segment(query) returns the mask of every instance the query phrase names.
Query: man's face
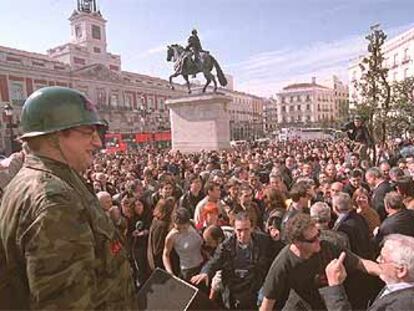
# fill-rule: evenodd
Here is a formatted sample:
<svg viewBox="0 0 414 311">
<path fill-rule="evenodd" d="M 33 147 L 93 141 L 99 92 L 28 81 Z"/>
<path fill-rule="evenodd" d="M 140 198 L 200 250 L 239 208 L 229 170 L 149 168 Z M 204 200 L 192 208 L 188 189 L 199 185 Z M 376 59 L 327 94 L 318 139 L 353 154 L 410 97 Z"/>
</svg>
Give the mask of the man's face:
<svg viewBox="0 0 414 311">
<path fill-rule="evenodd" d="M 350 159 L 350 163 L 352 167 L 358 167 L 359 163 L 359 159 L 355 156 L 351 156 Z"/>
<path fill-rule="evenodd" d="M 190 186 L 190 191 L 193 193 L 199 193 L 202 187 L 202 183 L 200 179 L 198 178 L 193 180 Z"/>
<path fill-rule="evenodd" d="M 165 184 L 161 190 L 161 193 L 162 197 L 166 198 L 172 195 L 173 193 L 173 186 L 170 184 Z"/>
<path fill-rule="evenodd" d="M 349 180 L 350 184 L 355 188 L 359 188 L 361 184 L 361 177 L 351 177 Z"/>
<path fill-rule="evenodd" d="M 307 176 L 311 175 L 312 171 L 312 166 L 309 164 L 304 164 L 302 167 L 302 169 L 303 175 Z"/>
<path fill-rule="evenodd" d="M 58 135 L 61 150 L 68 165 L 78 172 L 83 173 L 93 162 L 94 155 L 93 154 L 95 150 L 102 147 L 102 143 L 97 130 L 96 126 L 79 126 L 60 133 Z"/>
<path fill-rule="evenodd" d="M 385 163 L 381 164 L 380 168 L 385 178 L 388 179 L 389 177 L 390 165 L 388 163 Z"/>
<path fill-rule="evenodd" d="M 330 188 L 332 195 L 336 195 L 337 194 L 343 190 L 343 185 L 341 183 L 337 182 L 336 182 L 331 185 L 331 190 Z"/>
<path fill-rule="evenodd" d="M 108 211 L 112 206 L 112 200 L 110 196 L 111 195 L 109 195 L 101 197 L 99 201 L 100 201 L 102 208 L 106 211 Z"/>
<path fill-rule="evenodd" d="M 368 173 L 366 173 L 365 176 L 366 182 L 367 182 L 369 186 L 374 187 L 376 183 L 376 180 L 374 176 Z"/>
<path fill-rule="evenodd" d="M 361 127 L 362 125 L 362 121 L 360 120 L 354 120 L 354 125 L 357 127 Z"/>
<path fill-rule="evenodd" d="M 239 243 L 245 245 L 249 244 L 251 240 L 252 227 L 251 222 L 250 220 L 236 220 L 234 224 L 234 231 L 236 232 L 236 236 Z"/>
<path fill-rule="evenodd" d="M 215 201 L 219 200 L 221 192 L 219 186 L 215 185 L 212 190 L 209 191 L 208 196 L 209 194 L 209 199 L 213 201 Z"/>
<path fill-rule="evenodd" d="M 313 225 L 307 229 L 303 232 L 303 240 L 298 242 L 298 247 L 304 251 L 304 253 L 310 254 L 314 254 L 320 252 L 321 248 L 320 241 L 320 233 L 316 226 Z"/>
<path fill-rule="evenodd" d="M 387 246 L 387 242 L 385 242 L 384 246 L 381 251 L 380 255 L 378 256 L 377 261 L 379 263 L 381 271 L 379 276 L 387 285 L 390 284 L 398 283 L 399 281 L 397 274 L 399 269 L 398 265 L 392 262 L 390 255 L 392 251 Z"/>
<path fill-rule="evenodd" d="M 251 203 L 253 200 L 253 194 L 251 190 L 247 189 L 242 191 L 240 197 L 240 202 L 245 205 Z"/>
<path fill-rule="evenodd" d="M 294 159 L 291 157 L 287 157 L 289 158 L 286 158 L 285 162 L 285 166 L 290 169 L 293 168 L 294 164 Z"/>
<path fill-rule="evenodd" d="M 328 164 L 325 171 L 326 175 L 328 175 L 330 177 L 334 177 L 336 174 L 336 169 L 334 165 L 332 164 Z"/>
</svg>

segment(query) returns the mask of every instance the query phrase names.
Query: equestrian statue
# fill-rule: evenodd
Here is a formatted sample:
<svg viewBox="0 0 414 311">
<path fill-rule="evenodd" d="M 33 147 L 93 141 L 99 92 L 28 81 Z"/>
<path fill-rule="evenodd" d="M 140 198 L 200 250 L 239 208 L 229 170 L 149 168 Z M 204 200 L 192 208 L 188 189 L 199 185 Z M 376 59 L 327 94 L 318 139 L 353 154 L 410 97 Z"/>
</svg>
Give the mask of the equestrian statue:
<svg viewBox="0 0 414 311">
<path fill-rule="evenodd" d="M 187 85 L 188 93 L 191 93 L 191 89 L 189 79 L 189 75 L 197 76 L 195 74 L 202 72 L 206 80 L 206 83 L 203 88 L 203 93 L 205 92 L 208 86 L 212 81 L 214 85 L 214 92 L 217 92 L 217 83 L 215 77 L 211 72 L 214 67 L 216 67 L 217 77 L 221 86 L 227 86 L 227 80 L 219 64 L 213 56 L 209 52 L 202 49 L 200 40 L 197 34 L 197 30 L 193 28 L 192 33 L 188 39 L 188 44 L 185 48 L 178 44 L 173 44 L 168 46 L 167 57 L 167 61 L 174 61 L 174 68 L 175 72 L 169 77 L 169 82 L 171 87 L 174 91 L 174 87 L 172 83 L 172 78 L 182 75 Z"/>
</svg>

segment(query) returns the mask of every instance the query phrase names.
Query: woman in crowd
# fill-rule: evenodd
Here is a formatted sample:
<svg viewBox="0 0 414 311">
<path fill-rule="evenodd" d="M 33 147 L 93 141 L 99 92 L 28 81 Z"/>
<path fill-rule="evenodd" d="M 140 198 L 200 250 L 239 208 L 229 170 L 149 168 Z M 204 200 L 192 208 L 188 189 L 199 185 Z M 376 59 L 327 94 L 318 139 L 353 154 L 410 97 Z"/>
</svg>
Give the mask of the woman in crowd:
<svg viewBox="0 0 414 311">
<path fill-rule="evenodd" d="M 202 249 L 203 240 L 191 223 L 191 217 L 189 211 L 184 208 L 180 208 L 175 211 L 173 218 L 173 227 L 166 237 L 162 258 L 166 270 L 170 273 L 174 274 L 170 255 L 173 248 L 179 257 L 180 265 L 180 275 L 183 280 L 190 281 L 191 277 L 199 273 L 203 260 L 201 249 Z"/>
<path fill-rule="evenodd" d="M 279 210 L 283 212 L 286 210 L 286 200 L 283 194 L 279 191 L 272 187 L 268 187 L 264 189 L 263 197 L 264 207 L 263 218 L 264 226 L 266 226 L 270 214 L 274 213 L 275 210 Z"/>
<path fill-rule="evenodd" d="M 164 269 L 162 255 L 164 247 L 165 239 L 172 225 L 172 214 L 174 210 L 176 202 L 174 197 L 170 197 L 166 198 L 161 198 L 155 207 L 153 214 L 153 219 L 149 231 L 147 254 L 148 262 L 150 270 L 151 271 L 158 267 Z"/>
<path fill-rule="evenodd" d="M 370 196 L 368 192 L 365 188 L 359 187 L 354 193 L 352 197 L 353 203 L 357 213 L 364 217 L 368 225 L 369 230 L 370 234 L 370 237 L 373 237 L 373 233 L 374 229 L 380 225 L 380 218 L 376 210 L 372 208 L 370 200 Z"/>
</svg>

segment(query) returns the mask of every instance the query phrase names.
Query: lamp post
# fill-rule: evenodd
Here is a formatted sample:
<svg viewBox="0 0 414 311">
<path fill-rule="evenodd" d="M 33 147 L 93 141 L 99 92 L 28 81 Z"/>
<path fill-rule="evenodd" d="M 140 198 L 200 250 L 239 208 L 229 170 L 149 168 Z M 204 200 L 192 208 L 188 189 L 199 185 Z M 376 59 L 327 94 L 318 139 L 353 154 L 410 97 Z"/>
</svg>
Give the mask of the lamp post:
<svg viewBox="0 0 414 311">
<path fill-rule="evenodd" d="M 13 130 L 13 108 L 10 104 L 6 104 L 4 108 L 4 113 L 6 124 L 6 132 L 8 137 L 8 141 L 7 145 L 6 154 L 9 155 L 13 152 L 13 139 L 14 135 Z"/>
</svg>

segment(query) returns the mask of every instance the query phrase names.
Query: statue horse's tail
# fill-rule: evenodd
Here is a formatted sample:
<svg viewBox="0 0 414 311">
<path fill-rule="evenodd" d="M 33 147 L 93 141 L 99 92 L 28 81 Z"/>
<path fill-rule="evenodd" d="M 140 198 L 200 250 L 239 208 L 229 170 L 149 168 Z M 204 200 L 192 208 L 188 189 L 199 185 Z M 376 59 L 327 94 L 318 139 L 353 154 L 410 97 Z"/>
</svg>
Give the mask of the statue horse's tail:
<svg viewBox="0 0 414 311">
<path fill-rule="evenodd" d="M 226 78 L 219 64 L 216 59 L 212 56 L 213 63 L 216 69 L 217 73 L 217 77 L 219 82 L 221 86 L 225 87 L 227 84 L 228 83 Z"/>
</svg>

